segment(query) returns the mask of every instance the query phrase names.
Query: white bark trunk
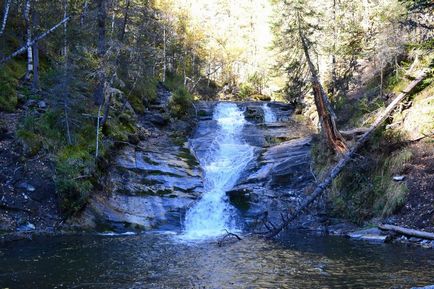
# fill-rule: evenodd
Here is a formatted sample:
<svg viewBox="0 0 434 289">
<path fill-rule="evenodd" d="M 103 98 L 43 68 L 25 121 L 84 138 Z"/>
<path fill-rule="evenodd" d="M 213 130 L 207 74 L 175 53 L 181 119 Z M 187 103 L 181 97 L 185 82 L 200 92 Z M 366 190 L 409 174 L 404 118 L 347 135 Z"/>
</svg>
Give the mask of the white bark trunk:
<svg viewBox="0 0 434 289">
<path fill-rule="evenodd" d="M 4 14 L 2 22 L 2 25 L 0 31 L 0 36 L 4 33 L 6 26 L 9 14 L 10 4 L 11 4 L 11 0 L 7 0 L 5 4 Z"/>
<path fill-rule="evenodd" d="M 33 55 L 31 41 L 32 37 L 31 33 L 32 31 L 31 27 L 30 14 L 31 4 L 30 0 L 26 0 L 25 6 L 25 10 L 24 14 L 26 25 L 26 36 L 27 56 L 27 68 L 25 78 L 28 82 L 31 78 L 31 75 L 33 71 Z"/>
<path fill-rule="evenodd" d="M 86 0 L 84 3 L 83 7 L 83 11 L 80 17 L 80 25 L 83 26 L 85 18 L 87 14 L 88 6 L 88 2 L 90 1 Z"/>
<path fill-rule="evenodd" d="M 115 8 L 113 8 L 111 23 L 111 33 L 113 39 L 114 30 L 115 26 Z"/>
<path fill-rule="evenodd" d="M 163 34 L 163 74 L 162 79 L 164 83 L 166 79 L 166 72 L 167 68 L 166 59 L 166 28 L 164 25 Z"/>
<path fill-rule="evenodd" d="M 101 111 L 102 105 L 99 105 L 97 117 L 96 137 L 96 145 L 95 158 L 95 162 L 98 157 L 99 153 L 99 137 L 100 123 Z"/>
</svg>

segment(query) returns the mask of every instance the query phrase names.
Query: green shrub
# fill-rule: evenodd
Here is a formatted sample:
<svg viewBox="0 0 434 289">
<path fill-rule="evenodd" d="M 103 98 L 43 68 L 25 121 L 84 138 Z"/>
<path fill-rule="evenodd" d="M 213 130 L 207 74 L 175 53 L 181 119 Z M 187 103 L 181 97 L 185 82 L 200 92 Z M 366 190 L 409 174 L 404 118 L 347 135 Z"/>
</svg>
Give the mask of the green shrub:
<svg viewBox="0 0 434 289">
<path fill-rule="evenodd" d="M 155 79 L 144 79 L 135 82 L 131 89 L 126 88 L 131 92 L 127 93 L 127 97 L 131 105 L 137 113 L 143 114 L 146 106 L 154 101 L 157 97 L 157 92 L 156 90 L 158 81 Z"/>
<path fill-rule="evenodd" d="M 23 151 L 25 156 L 29 157 L 33 157 L 34 156 L 41 150 L 42 146 L 42 138 L 37 134 L 31 131 L 24 129 L 18 129 L 16 133 L 23 147 Z"/>
<path fill-rule="evenodd" d="M 185 87 L 180 87 L 174 91 L 170 100 L 169 105 L 170 111 L 172 115 L 179 118 L 180 117 L 187 115 L 190 110 L 192 106 L 193 98 L 191 94 L 189 93 Z"/>
<path fill-rule="evenodd" d="M 383 163 L 376 171 L 376 175 L 374 179 L 374 187 L 376 191 L 380 192 L 380 195 L 374 204 L 374 208 L 377 215 L 388 216 L 392 214 L 404 204 L 408 192 L 408 188 L 404 182 L 397 182 L 393 180 L 393 176 L 402 172 L 403 167 L 411 160 L 412 154 L 407 148 L 394 153 L 389 157 L 385 159 Z"/>
<path fill-rule="evenodd" d="M 397 182 L 393 180 L 393 176 L 400 174 L 411 159 L 411 152 L 406 149 L 397 150 L 392 153 L 389 150 L 390 145 L 402 141 L 403 136 L 399 133 L 390 130 L 386 131 L 379 129 L 372 137 L 365 149 L 359 154 L 364 157 L 356 158 L 345 167 L 341 173 L 332 183 L 328 199 L 330 211 L 333 216 L 345 218 L 359 224 L 373 217 L 385 217 L 391 215 L 404 204 L 408 190 L 405 182 Z M 314 168 L 320 180 L 324 176 L 328 169 L 334 165 L 336 161 L 335 157 L 331 154 L 324 143 L 316 140 L 312 148 L 312 155 L 314 162 Z"/>
<path fill-rule="evenodd" d="M 175 91 L 179 88 L 184 87 L 184 82 L 183 77 L 173 73 L 167 73 L 167 76 L 165 80 L 164 84 L 171 92 Z"/>
<path fill-rule="evenodd" d="M 0 110 L 10 111 L 14 111 L 18 102 L 17 91 L 17 87 L 19 82 L 19 78 L 25 73 L 24 66 L 20 63 L 12 60 L 7 63 L 0 68 Z"/>
<path fill-rule="evenodd" d="M 240 89 L 239 94 L 238 94 L 241 99 L 245 99 L 249 97 L 255 93 L 255 91 L 253 87 L 250 83 L 241 83 L 240 85 Z"/>
<path fill-rule="evenodd" d="M 133 122 L 124 114 L 122 114 L 122 115 L 116 118 L 116 117 L 109 119 L 103 131 L 106 135 L 112 138 L 116 141 L 124 142 L 128 142 L 128 135 L 135 134 L 136 130 L 134 126 L 133 127 Z"/>
<path fill-rule="evenodd" d="M 81 146 L 66 146 L 58 152 L 56 160 L 56 174 L 55 178 L 56 190 L 59 196 L 61 211 L 68 216 L 74 214 L 83 208 L 86 204 L 93 189 L 92 179 L 95 168 L 93 156 L 89 152 L 89 148 Z"/>
<path fill-rule="evenodd" d="M 49 110 L 42 115 L 38 115 L 30 113 L 21 121 L 20 128 L 17 132 L 17 136 L 24 141 L 30 135 L 37 135 L 38 139 L 46 150 L 54 151 L 64 144 L 65 140 L 64 136 L 63 129 L 60 125 L 62 123 L 61 119 L 61 115 L 59 111 Z"/>
</svg>

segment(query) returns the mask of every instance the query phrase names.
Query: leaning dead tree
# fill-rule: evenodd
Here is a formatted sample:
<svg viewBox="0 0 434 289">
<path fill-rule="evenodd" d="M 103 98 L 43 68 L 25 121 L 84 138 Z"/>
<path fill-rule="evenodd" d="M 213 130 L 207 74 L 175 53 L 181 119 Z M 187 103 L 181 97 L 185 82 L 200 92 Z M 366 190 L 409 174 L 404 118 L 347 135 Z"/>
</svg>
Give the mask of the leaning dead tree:
<svg viewBox="0 0 434 289">
<path fill-rule="evenodd" d="M 319 197 L 324 193 L 327 188 L 349 162 L 357 151 L 366 143 L 370 136 L 380 124 L 382 124 L 393 111 L 398 104 L 426 77 L 426 71 L 422 71 L 391 103 L 387 107 L 377 118 L 375 121 L 356 143 L 340 160 L 329 172 L 326 177 L 321 183 L 317 185 L 315 189 L 312 193 L 301 205 L 294 213 L 290 214 L 286 217 L 282 215 L 282 221 L 280 225 L 271 227 L 265 235 L 268 238 L 272 238 L 279 234 L 283 230 L 292 222 L 297 218 Z"/>
<path fill-rule="evenodd" d="M 333 111 L 331 104 L 325 91 L 320 82 L 318 74 L 315 67 L 310 58 L 308 42 L 300 28 L 299 29 L 299 35 L 305 56 L 311 75 L 311 80 L 314 97 L 314 99 L 321 125 L 322 132 L 326 138 L 329 146 L 334 152 L 342 154 L 348 150 L 343 137 L 337 128 L 336 123 L 336 117 Z"/>
</svg>

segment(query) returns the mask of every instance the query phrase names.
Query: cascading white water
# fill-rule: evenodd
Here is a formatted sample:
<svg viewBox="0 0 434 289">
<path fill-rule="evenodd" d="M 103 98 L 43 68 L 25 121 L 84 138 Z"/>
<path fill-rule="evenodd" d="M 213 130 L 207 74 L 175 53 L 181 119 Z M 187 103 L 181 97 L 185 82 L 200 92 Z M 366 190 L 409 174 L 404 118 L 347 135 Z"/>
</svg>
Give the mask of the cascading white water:
<svg viewBox="0 0 434 289">
<path fill-rule="evenodd" d="M 217 121 L 218 125 L 214 140 L 206 154 L 199 161 L 204 170 L 205 184 L 205 192 L 201 199 L 187 212 L 185 220 L 185 231 L 183 237 L 189 239 L 200 239 L 218 236 L 224 234 L 226 230 L 237 231 L 238 229 L 235 218 L 236 213 L 234 208 L 229 203 L 225 193 L 233 187 L 246 166 L 253 158 L 253 147 L 242 141 L 241 134 L 246 121 L 242 111 L 236 104 L 228 103 L 219 103 L 216 107 L 214 112 L 213 119 Z"/>
<path fill-rule="evenodd" d="M 264 114 L 264 119 L 265 123 L 273 123 L 277 121 L 277 117 L 276 116 L 267 103 L 264 103 L 262 107 Z"/>
</svg>

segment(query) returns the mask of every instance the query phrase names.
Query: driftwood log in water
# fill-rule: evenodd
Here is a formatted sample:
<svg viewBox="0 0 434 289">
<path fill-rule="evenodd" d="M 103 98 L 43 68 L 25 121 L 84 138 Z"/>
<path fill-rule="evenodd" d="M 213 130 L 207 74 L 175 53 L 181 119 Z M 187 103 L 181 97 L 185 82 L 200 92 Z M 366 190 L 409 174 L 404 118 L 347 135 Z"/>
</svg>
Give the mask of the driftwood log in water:
<svg viewBox="0 0 434 289">
<path fill-rule="evenodd" d="M 379 125 L 385 121 L 388 116 L 392 113 L 395 108 L 426 76 L 426 71 L 421 71 L 415 79 L 397 96 L 377 118 L 373 124 L 369 128 L 360 138 L 355 144 L 340 160 L 329 172 L 326 177 L 321 183 L 317 185 L 315 189 L 312 193 L 301 205 L 294 213 L 290 214 L 286 217 L 282 217 L 282 223 L 265 234 L 266 238 L 272 238 L 277 235 L 293 221 L 319 197 L 323 194 L 325 190 L 340 173 L 347 164 L 352 158 L 355 153 L 366 143 L 370 136 Z"/>
<path fill-rule="evenodd" d="M 425 239 L 434 240 L 434 233 L 427 232 L 398 226 L 386 224 L 382 224 L 377 227 L 382 230 L 395 232 L 403 235 L 420 238 Z"/>
</svg>

